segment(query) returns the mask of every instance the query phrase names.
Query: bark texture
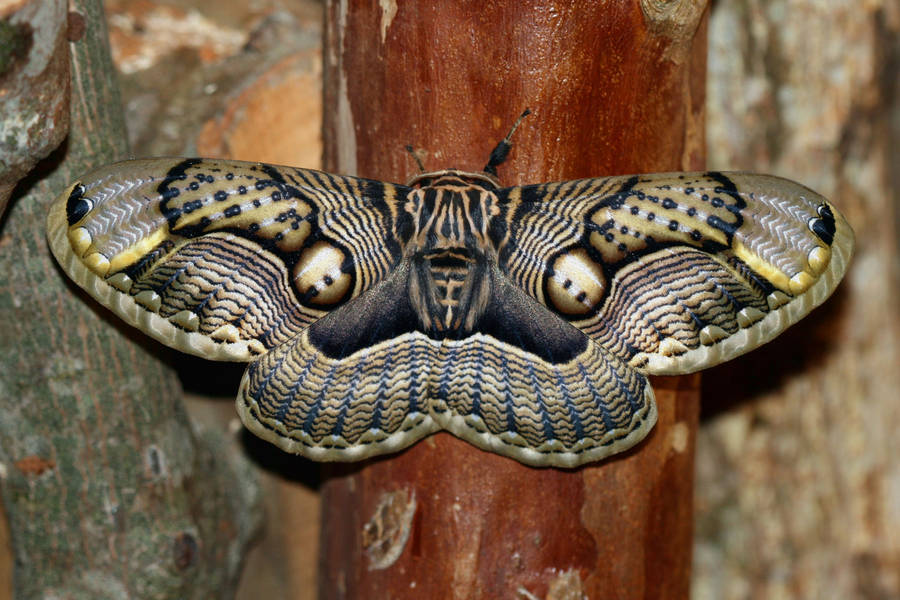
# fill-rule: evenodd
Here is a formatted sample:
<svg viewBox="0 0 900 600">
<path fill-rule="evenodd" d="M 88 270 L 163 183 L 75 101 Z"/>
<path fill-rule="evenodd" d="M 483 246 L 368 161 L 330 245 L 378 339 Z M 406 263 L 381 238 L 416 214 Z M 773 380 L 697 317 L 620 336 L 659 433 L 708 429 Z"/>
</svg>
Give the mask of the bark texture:
<svg viewBox="0 0 900 600">
<path fill-rule="evenodd" d="M 765 348 L 709 372 L 704 378 L 706 422 L 698 442 L 697 509 L 694 590 L 696 598 L 847 598 L 884 599 L 900 597 L 900 324 L 900 264 L 898 260 L 900 151 L 900 4 L 893 0 L 817 2 L 812 0 L 721 0 L 715 3 L 710 25 L 709 106 L 709 166 L 776 173 L 805 183 L 835 201 L 856 232 L 857 250 L 847 276 L 831 300 Z"/>
<path fill-rule="evenodd" d="M 417 169 L 403 147 L 411 143 L 423 156 L 426 169 L 457 168 L 479 172 L 491 150 L 525 106 L 535 111 L 517 132 L 509 162 L 500 168 L 500 179 L 507 185 L 607 174 L 702 168 L 705 49 L 704 3 L 618 0 L 573 8 L 566 2 L 529 2 L 503 5 L 477 2 L 332 3 L 327 7 L 325 62 L 325 169 L 402 182 Z M 334 470 L 324 484 L 320 597 L 593 598 L 686 598 L 690 568 L 693 450 L 699 398 L 699 376 L 654 380 L 661 420 L 648 440 L 623 456 L 577 470 L 533 469 L 475 448 L 446 434 L 437 434 L 398 455 Z"/>
<path fill-rule="evenodd" d="M 109 57 L 105 23 L 100 2 L 74 1 L 69 21 L 77 26 L 71 47 L 73 83 L 72 126 L 66 145 L 40 166 L 39 172 L 23 184 L 0 231 L 0 491 L 9 523 L 14 559 L 14 593 L 20 598 L 228 598 L 233 592 L 245 546 L 260 522 L 258 490 L 246 464 L 222 437 L 195 433 L 182 407 L 180 390 L 172 371 L 160 362 L 155 345 L 124 326 L 68 283 L 50 257 L 44 234 L 47 206 L 66 184 L 93 165 L 123 157 L 127 152 L 120 100 Z"/>
</svg>

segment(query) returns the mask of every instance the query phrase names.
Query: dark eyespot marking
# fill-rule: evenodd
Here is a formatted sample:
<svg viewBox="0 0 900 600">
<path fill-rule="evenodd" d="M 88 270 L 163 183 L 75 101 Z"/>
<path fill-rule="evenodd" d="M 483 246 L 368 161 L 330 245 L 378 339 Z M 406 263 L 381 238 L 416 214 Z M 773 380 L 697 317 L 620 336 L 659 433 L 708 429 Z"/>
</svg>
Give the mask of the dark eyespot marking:
<svg viewBox="0 0 900 600">
<path fill-rule="evenodd" d="M 631 207 L 630 211 L 632 215 L 637 215 L 639 212 L 639 208 L 636 206 L 632 206 L 634 207 Z"/>
<path fill-rule="evenodd" d="M 68 224 L 73 225 L 82 219 L 93 207 L 93 202 L 89 199 L 84 197 L 85 187 L 81 184 L 77 184 L 72 190 L 66 204 L 66 211 Z"/>
<path fill-rule="evenodd" d="M 695 241 L 699 241 L 702 239 L 702 235 L 700 231 L 696 229 L 694 229 L 691 233 L 691 238 Z"/>
<path fill-rule="evenodd" d="M 648 213 L 647 217 L 646 217 L 648 221 L 652 221 L 655 220 L 655 214 L 651 212 L 652 213 Z"/>
<path fill-rule="evenodd" d="M 190 190 L 195 191 L 199 189 L 199 184 L 197 181 L 193 181 L 188 186 Z"/>
<path fill-rule="evenodd" d="M 232 205 L 225 209 L 224 213 L 225 217 L 233 217 L 237 216 L 241 214 L 241 207 L 238 205 Z"/>
<path fill-rule="evenodd" d="M 665 198 L 662 204 L 663 208 L 668 209 L 673 209 L 677 207 L 677 204 L 670 198 Z"/>
<path fill-rule="evenodd" d="M 214 199 L 219 202 L 226 200 L 228 196 L 227 192 L 226 192 L 222 190 L 218 190 L 214 195 Z"/>
<path fill-rule="evenodd" d="M 836 231 L 836 226 L 833 214 L 827 205 L 820 205 L 817 210 L 821 218 L 816 218 L 810 219 L 809 228 L 824 242 L 829 246 L 832 244 L 834 235 Z"/>
<path fill-rule="evenodd" d="M 238 193 L 242 195 L 246 194 L 247 193 L 247 189 L 246 186 L 242 185 L 241 184 L 238 188 Z"/>
<path fill-rule="evenodd" d="M 817 219 L 813 221 L 811 229 L 822 241 L 829 245 L 832 245 L 834 230 L 828 228 L 826 223 L 821 220 Z"/>
<path fill-rule="evenodd" d="M 710 215 L 707 219 L 707 224 L 711 227 L 718 229 L 724 232 L 730 236 L 735 232 L 736 226 L 732 224 L 727 223 L 718 217 L 714 215 Z"/>
<path fill-rule="evenodd" d="M 712 206 L 716 208 L 720 208 L 724 205 L 724 201 L 719 197 L 714 197 L 712 200 Z"/>
<path fill-rule="evenodd" d="M 668 225 L 668 229 L 673 232 L 678 230 L 679 225 L 677 221 L 673 220 L 671 220 Z"/>
<path fill-rule="evenodd" d="M 690 207 L 687 212 L 688 216 L 692 217 L 696 215 L 697 211 L 695 207 Z"/>
</svg>

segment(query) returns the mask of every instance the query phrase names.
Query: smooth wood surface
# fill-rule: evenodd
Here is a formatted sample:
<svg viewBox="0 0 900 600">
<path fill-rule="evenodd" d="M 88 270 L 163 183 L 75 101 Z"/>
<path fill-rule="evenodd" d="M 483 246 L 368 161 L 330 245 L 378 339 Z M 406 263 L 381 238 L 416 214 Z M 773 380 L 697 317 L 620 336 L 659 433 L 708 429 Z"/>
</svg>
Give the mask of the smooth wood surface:
<svg viewBox="0 0 900 600">
<path fill-rule="evenodd" d="M 412 144 L 429 170 L 451 167 L 479 171 L 490 151 L 526 106 L 534 112 L 516 133 L 511 158 L 498 172 L 506 185 L 597 175 L 701 168 L 703 163 L 703 87 L 705 72 L 705 23 L 702 3 L 620 0 L 573 7 L 561 2 L 489 3 L 331 3 L 327 8 L 325 60 L 325 169 L 403 182 L 416 170 L 403 146 Z M 321 598 L 392 597 L 517 598 L 550 597 L 682 598 L 688 595 L 692 525 L 693 448 L 699 401 L 699 377 L 654 379 L 661 421 L 646 441 L 621 457 L 575 470 L 533 469 L 474 448 L 446 434 L 436 435 L 399 454 L 357 465 L 335 467 L 323 485 L 322 550 L 319 585 Z"/>
</svg>

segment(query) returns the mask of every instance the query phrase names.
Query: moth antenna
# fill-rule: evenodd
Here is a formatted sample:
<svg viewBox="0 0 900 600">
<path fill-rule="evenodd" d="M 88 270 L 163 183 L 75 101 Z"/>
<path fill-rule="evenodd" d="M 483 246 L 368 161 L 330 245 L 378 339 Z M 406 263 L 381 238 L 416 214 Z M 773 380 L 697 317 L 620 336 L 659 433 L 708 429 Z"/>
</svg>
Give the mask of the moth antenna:
<svg viewBox="0 0 900 600">
<path fill-rule="evenodd" d="M 511 148 L 511 138 L 523 119 L 531 113 L 530 109 L 526 108 L 523 112 L 517 119 L 504 139 L 500 141 L 490 154 L 489 160 L 483 170 L 486 173 L 493 176 L 497 176 L 497 172 L 496 168 L 505 161 Z"/>
<path fill-rule="evenodd" d="M 408 144 L 404 147 L 410 154 L 415 161 L 418 167 L 420 173 L 425 173 L 425 169 L 423 164 L 421 160 L 414 150 L 412 144 Z"/>
</svg>

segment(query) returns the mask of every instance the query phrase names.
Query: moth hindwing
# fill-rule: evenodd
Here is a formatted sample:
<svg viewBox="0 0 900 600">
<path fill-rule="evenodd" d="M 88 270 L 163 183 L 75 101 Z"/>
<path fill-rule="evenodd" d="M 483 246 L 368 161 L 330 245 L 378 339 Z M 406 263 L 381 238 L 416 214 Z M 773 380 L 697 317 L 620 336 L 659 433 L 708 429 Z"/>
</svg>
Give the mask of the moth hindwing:
<svg viewBox="0 0 900 600">
<path fill-rule="evenodd" d="M 422 174 L 406 185 L 261 164 L 205 159 L 152 159 L 120 162 L 86 174 L 55 201 L 48 217 L 48 235 L 54 255 L 71 278 L 126 321 L 173 348 L 210 358 L 249 362 L 236 402 L 246 427 L 284 449 L 319 460 L 354 460 L 403 448 L 434 431 L 445 429 L 478 446 L 536 466 L 574 466 L 625 450 L 643 439 L 656 421 L 656 406 L 646 375 L 691 372 L 729 359 L 768 341 L 826 299 L 842 277 L 853 249 L 853 234 L 843 217 L 825 198 L 798 184 L 776 177 L 738 173 L 680 173 L 601 178 L 504 188 L 490 174 L 449 171 Z"/>
</svg>

